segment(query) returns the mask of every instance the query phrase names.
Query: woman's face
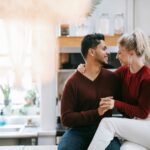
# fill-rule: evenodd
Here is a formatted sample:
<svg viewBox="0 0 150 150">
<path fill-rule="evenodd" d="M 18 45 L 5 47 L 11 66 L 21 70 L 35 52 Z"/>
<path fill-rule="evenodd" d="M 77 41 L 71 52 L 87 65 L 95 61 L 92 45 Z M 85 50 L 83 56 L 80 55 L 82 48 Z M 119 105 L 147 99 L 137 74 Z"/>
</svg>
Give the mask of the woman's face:
<svg viewBox="0 0 150 150">
<path fill-rule="evenodd" d="M 127 65 L 128 63 L 129 56 L 129 52 L 126 47 L 119 45 L 119 49 L 117 55 L 116 54 L 116 59 L 120 59 L 119 60 L 121 64 L 122 65 Z"/>
</svg>

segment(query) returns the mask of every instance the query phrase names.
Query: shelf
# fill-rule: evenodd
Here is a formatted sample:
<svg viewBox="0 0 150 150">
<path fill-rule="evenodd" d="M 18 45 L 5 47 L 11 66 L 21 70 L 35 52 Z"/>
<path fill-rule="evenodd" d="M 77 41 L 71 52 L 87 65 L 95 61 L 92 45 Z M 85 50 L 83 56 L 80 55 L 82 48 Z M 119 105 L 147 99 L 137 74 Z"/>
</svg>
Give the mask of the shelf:
<svg viewBox="0 0 150 150">
<path fill-rule="evenodd" d="M 67 47 L 60 47 L 59 52 L 62 53 L 80 53 L 81 51 L 80 47 L 69 47 L 65 46 Z M 118 47 L 116 46 L 108 46 L 108 52 L 113 53 L 117 53 L 118 51 Z"/>
<path fill-rule="evenodd" d="M 67 36 L 69 37 L 63 36 L 62 36 L 58 38 L 58 42 L 60 47 L 80 47 L 82 39 L 84 38 L 82 37 L 75 37 Z M 105 41 L 108 46 L 116 46 L 117 44 L 118 38 L 119 40 L 120 35 L 112 35 L 114 36 L 109 35 L 105 35 Z"/>
<path fill-rule="evenodd" d="M 59 69 L 58 72 L 61 73 L 72 73 L 76 71 L 76 69 Z"/>
<path fill-rule="evenodd" d="M 59 52 L 62 53 L 80 53 L 81 51 L 80 47 L 60 47 Z"/>
</svg>

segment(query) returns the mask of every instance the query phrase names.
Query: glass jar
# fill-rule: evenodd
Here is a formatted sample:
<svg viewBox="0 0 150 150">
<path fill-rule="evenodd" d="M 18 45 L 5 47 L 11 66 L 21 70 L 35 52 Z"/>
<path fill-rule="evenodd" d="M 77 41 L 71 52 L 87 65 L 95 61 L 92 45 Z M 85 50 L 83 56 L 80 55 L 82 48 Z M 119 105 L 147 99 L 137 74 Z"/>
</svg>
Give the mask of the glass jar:
<svg viewBox="0 0 150 150">
<path fill-rule="evenodd" d="M 109 27 L 110 29 L 109 24 L 110 24 L 109 21 L 109 17 L 108 13 L 104 13 L 100 15 L 100 16 L 96 21 L 96 27 L 95 31 L 98 33 L 107 34 L 109 34 Z"/>
<path fill-rule="evenodd" d="M 60 26 L 61 30 L 61 36 L 68 36 L 69 34 L 69 24 L 61 24 L 61 28 Z"/>
<path fill-rule="evenodd" d="M 84 35 L 89 34 L 90 25 L 89 18 L 90 17 L 85 17 L 87 18 L 80 18 L 77 24 L 76 29 L 76 35 L 79 36 L 86 36 Z"/>
<path fill-rule="evenodd" d="M 124 33 L 124 27 L 125 29 L 124 24 L 124 14 L 116 14 L 114 20 L 114 34 L 118 34 L 119 35 Z"/>
</svg>

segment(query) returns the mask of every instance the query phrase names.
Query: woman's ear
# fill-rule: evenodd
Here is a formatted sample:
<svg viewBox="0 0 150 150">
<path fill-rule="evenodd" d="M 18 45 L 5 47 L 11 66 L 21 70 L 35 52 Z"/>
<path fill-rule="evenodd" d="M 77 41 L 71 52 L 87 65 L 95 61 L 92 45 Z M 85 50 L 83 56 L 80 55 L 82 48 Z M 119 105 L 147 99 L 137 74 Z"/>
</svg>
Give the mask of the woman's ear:
<svg viewBox="0 0 150 150">
<path fill-rule="evenodd" d="M 132 51 L 129 51 L 129 54 L 132 56 L 136 54 L 134 50 L 130 50 Z"/>
</svg>

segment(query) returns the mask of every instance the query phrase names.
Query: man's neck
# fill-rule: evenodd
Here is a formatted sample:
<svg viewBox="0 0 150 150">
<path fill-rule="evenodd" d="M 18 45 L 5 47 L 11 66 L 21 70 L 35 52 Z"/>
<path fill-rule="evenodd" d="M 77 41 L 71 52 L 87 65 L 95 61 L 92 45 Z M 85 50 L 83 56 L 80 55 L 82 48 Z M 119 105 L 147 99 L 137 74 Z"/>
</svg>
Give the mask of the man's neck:
<svg viewBox="0 0 150 150">
<path fill-rule="evenodd" d="M 93 64 L 95 63 L 87 63 L 85 64 L 86 72 L 87 72 L 91 74 L 98 74 L 96 73 L 100 72 L 101 68 L 101 65 L 99 64 L 95 64 L 97 63 Z"/>
<path fill-rule="evenodd" d="M 99 74 L 100 74 L 101 68 L 102 68 L 100 64 L 96 63 L 91 63 L 87 62 L 85 65 L 85 71 L 84 75 L 88 78 L 93 81 L 93 79 L 94 81 Z"/>
</svg>

